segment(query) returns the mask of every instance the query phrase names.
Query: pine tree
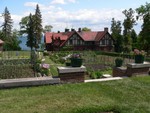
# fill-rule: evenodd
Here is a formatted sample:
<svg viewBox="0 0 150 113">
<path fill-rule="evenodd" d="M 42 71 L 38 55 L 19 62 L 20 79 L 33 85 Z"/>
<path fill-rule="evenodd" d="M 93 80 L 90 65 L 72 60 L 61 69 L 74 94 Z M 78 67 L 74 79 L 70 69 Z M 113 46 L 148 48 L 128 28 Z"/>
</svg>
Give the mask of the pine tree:
<svg viewBox="0 0 150 113">
<path fill-rule="evenodd" d="M 3 14 L 2 15 L 4 18 L 4 23 L 2 25 L 2 31 L 4 35 L 5 39 L 4 41 L 8 39 L 6 38 L 10 38 L 12 35 L 12 22 L 13 24 L 11 17 L 11 16 L 7 7 L 6 7 Z"/>
<path fill-rule="evenodd" d="M 38 5 L 37 3 L 35 14 L 33 17 L 34 21 L 34 33 L 36 40 L 35 44 L 35 48 L 39 48 L 39 44 L 41 43 L 42 31 L 43 31 L 42 24 L 42 16 Z"/>
<path fill-rule="evenodd" d="M 13 25 L 12 27 L 13 21 L 12 23 L 11 15 L 7 7 L 5 7 L 4 13 L 2 15 L 4 19 L 4 22 L 1 27 L 2 27 L 2 40 L 4 41 L 4 45 L 3 46 L 4 50 L 9 50 L 13 49 L 10 47 L 12 40 L 12 29 Z"/>
<path fill-rule="evenodd" d="M 29 21 L 27 27 L 27 32 L 28 36 L 27 37 L 27 41 L 26 45 L 31 48 L 31 52 L 35 46 L 35 42 L 34 29 L 34 25 L 32 15 L 31 13 L 29 16 Z"/>
</svg>

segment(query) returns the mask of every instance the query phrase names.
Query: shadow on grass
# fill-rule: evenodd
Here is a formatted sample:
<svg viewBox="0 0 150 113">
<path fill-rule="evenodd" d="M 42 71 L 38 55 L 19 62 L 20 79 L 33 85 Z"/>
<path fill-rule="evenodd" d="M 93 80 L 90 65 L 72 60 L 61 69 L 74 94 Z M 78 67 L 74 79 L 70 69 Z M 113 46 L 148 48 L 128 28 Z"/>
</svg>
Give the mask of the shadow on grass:
<svg viewBox="0 0 150 113">
<path fill-rule="evenodd" d="M 73 110 L 72 113 L 121 113 L 118 107 L 117 109 L 117 106 L 112 106 L 114 107 L 110 106 L 112 107 L 98 107 L 94 106 L 96 107 L 88 107 L 78 108 Z"/>
</svg>

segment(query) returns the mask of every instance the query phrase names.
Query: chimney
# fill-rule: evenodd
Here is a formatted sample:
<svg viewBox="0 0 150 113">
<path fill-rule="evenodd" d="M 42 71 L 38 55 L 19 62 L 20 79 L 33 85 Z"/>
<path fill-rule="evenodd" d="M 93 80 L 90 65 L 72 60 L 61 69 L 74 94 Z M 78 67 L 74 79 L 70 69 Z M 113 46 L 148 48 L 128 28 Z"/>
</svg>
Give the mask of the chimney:
<svg viewBox="0 0 150 113">
<path fill-rule="evenodd" d="M 81 32 L 81 28 L 78 28 L 78 32 Z"/>
<path fill-rule="evenodd" d="M 106 26 L 104 29 L 105 32 L 108 32 L 108 28 Z"/>
<path fill-rule="evenodd" d="M 65 32 L 69 32 L 69 29 L 65 28 Z"/>
<path fill-rule="evenodd" d="M 75 31 L 76 30 L 72 28 L 71 31 Z"/>
</svg>

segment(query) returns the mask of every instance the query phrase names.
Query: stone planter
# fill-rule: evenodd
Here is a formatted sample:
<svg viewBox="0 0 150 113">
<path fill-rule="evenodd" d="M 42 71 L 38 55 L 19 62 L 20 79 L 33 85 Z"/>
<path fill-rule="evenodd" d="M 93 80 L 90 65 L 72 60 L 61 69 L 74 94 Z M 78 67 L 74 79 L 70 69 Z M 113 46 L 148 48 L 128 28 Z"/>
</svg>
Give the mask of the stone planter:
<svg viewBox="0 0 150 113">
<path fill-rule="evenodd" d="M 79 67 L 73 67 L 69 66 L 71 67 L 57 67 L 59 75 L 59 77 L 61 81 L 61 83 L 73 83 L 84 82 L 84 76 L 86 71 L 86 67 L 83 66 Z"/>
<path fill-rule="evenodd" d="M 135 63 L 143 63 L 144 61 L 144 56 L 142 55 L 135 55 Z"/>
<path fill-rule="evenodd" d="M 74 67 L 81 67 L 82 63 L 82 59 L 80 58 L 73 58 L 69 59 L 71 60 L 71 66 Z"/>
</svg>

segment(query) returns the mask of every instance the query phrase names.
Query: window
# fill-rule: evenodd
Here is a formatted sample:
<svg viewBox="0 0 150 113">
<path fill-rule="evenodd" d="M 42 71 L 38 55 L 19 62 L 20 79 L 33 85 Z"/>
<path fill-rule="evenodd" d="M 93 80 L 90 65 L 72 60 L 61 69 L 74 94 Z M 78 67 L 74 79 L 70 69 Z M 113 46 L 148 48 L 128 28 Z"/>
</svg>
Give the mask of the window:
<svg viewBox="0 0 150 113">
<path fill-rule="evenodd" d="M 73 41 L 71 40 L 69 40 L 69 45 L 72 45 L 73 43 Z"/>
<path fill-rule="evenodd" d="M 102 43 L 102 45 L 105 45 L 105 40 L 103 38 Z"/>
<path fill-rule="evenodd" d="M 80 45 L 80 40 L 78 38 L 77 43 L 77 45 Z"/>
</svg>

